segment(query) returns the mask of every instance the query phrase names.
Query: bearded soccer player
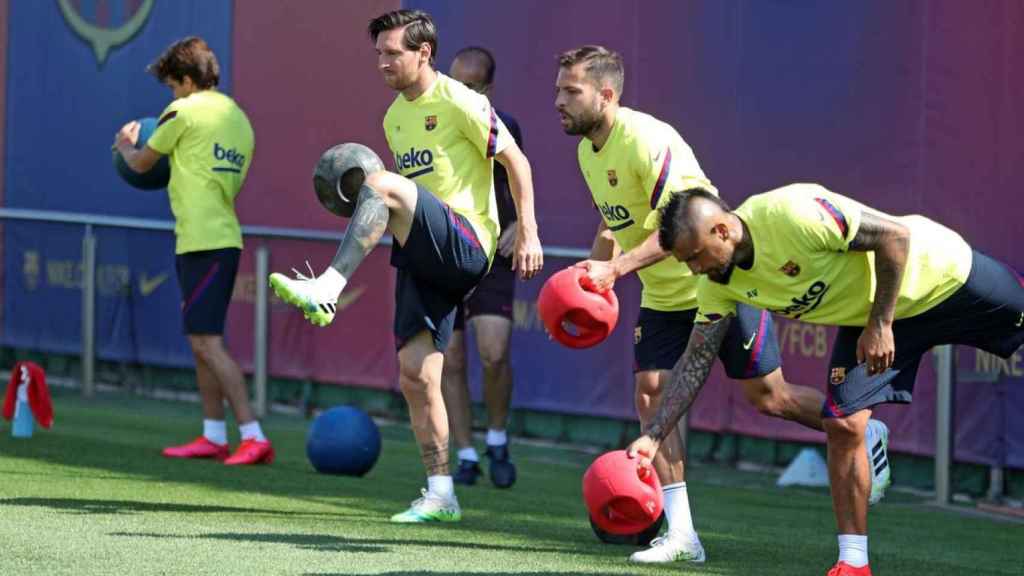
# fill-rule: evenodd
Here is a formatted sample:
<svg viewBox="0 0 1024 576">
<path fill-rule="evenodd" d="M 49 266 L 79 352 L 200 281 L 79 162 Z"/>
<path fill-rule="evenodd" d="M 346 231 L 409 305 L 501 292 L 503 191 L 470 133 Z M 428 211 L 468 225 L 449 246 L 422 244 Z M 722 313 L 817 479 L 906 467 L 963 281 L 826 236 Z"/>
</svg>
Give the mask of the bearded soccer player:
<svg viewBox="0 0 1024 576">
<path fill-rule="evenodd" d="M 828 441 L 828 464 L 840 555 L 827 576 L 870 576 L 867 543 L 867 511 L 872 469 L 877 463 L 864 455 L 865 433 L 873 406 L 886 403 L 910 403 L 919 360 L 933 345 L 964 344 L 1007 358 L 1024 342 L 1024 279 L 1008 267 L 971 248 L 958 233 L 920 215 L 893 217 L 815 184 L 795 184 L 749 198 L 734 211 L 707 189 L 695 189 L 673 195 L 662 209 L 659 244 L 701 277 L 698 286 L 698 316 L 685 352 L 674 368 L 661 406 L 629 451 L 646 459 L 652 456 L 703 387 L 715 356 L 744 305 L 752 305 L 804 322 L 838 326 L 827 374 L 828 393 L 821 409 Z"/>
<path fill-rule="evenodd" d="M 275 272 L 269 280 L 279 296 L 303 309 L 310 322 L 323 326 L 334 320 L 337 298 L 358 266 L 387 230 L 394 238 L 391 262 L 397 269 L 394 332 L 398 351 L 400 386 L 409 407 L 411 421 L 427 476 L 427 488 L 409 509 L 390 518 L 395 522 L 455 522 L 462 518 L 449 469 L 448 422 L 441 389 L 443 354 L 451 337 L 457 307 L 485 275 L 494 256 L 499 233 L 492 172 L 494 158 L 506 168 L 517 212 L 517 234 L 512 262 L 522 278 L 532 277 L 542 266 L 542 253 L 534 218 L 531 167 L 484 96 L 434 70 L 437 30 L 430 15 L 417 10 L 396 10 L 372 19 L 368 28 L 378 55 L 378 66 L 386 83 L 399 93 L 385 115 L 383 126 L 399 173 L 381 171 L 368 174 L 354 198 L 338 195 L 352 215 L 348 230 L 329 268 L 317 278 L 290 279 Z"/>
<path fill-rule="evenodd" d="M 217 90 L 220 68 L 214 53 L 202 38 L 188 37 L 170 46 L 149 68 L 150 72 L 170 89 L 174 97 L 160 117 L 157 128 L 144 147 L 135 149 L 140 127 L 136 121 L 125 125 L 115 138 L 115 145 L 129 166 L 137 172 L 146 172 L 163 156 L 170 156 L 171 175 L 167 193 L 175 219 L 176 267 L 183 298 L 181 307 L 184 326 L 193 353 L 203 412 L 203 434 L 188 444 L 165 448 L 164 456 L 175 458 L 215 458 L 229 465 L 271 463 L 275 453 L 251 410 L 242 372 L 223 344 L 224 323 L 235 280 L 242 246 L 242 235 L 234 204 L 251 164 L 255 138 L 248 118 L 235 101 Z M 228 400 L 238 422 L 242 440 L 237 450 L 229 456 L 223 401 Z"/>
<path fill-rule="evenodd" d="M 649 424 L 660 404 L 672 368 L 686 346 L 696 313 L 696 278 L 659 245 L 654 227 L 656 202 L 669 191 L 698 185 L 713 191 L 693 152 L 674 128 L 654 117 L 619 105 L 624 79 L 624 67 L 620 55 L 599 46 L 584 46 L 560 55 L 556 104 L 566 134 L 582 136 L 578 148 L 578 163 L 602 218 L 589 260 L 580 263 L 598 289 L 611 289 L 617 277 L 636 271 L 642 283 L 641 309 L 635 330 L 635 405 L 642 424 Z M 740 381 L 748 399 L 760 412 L 822 430 L 820 407 L 825 396 L 816 389 L 787 383 L 783 375 L 771 315 L 759 309 L 742 305 L 719 356 L 729 377 Z M 669 433 L 654 463 L 663 487 L 667 528 L 666 536 L 653 541 L 650 549 L 636 552 L 629 558 L 635 562 L 705 561 L 705 553 L 693 525 L 684 477 L 683 448 L 678 435 Z M 887 430 L 882 422 L 872 421 L 873 444 L 869 447 L 884 458 Z M 872 483 L 873 500 L 880 500 L 889 482 L 890 470 L 884 465 Z"/>
</svg>

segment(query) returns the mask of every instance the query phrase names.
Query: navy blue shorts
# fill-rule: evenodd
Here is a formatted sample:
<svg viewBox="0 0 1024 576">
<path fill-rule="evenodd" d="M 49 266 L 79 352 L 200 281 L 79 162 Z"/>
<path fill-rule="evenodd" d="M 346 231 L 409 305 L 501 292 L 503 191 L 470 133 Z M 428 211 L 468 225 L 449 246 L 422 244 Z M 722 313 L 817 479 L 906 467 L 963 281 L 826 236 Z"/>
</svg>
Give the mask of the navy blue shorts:
<svg viewBox="0 0 1024 576">
<path fill-rule="evenodd" d="M 728 332 L 718 355 L 728 376 L 733 379 L 747 379 L 767 375 L 782 365 L 771 315 L 765 311 L 740 304 L 737 307 L 737 317 L 732 319 Z M 696 309 L 666 312 L 641 308 L 634 334 L 634 372 L 654 370 L 671 370 L 676 364 L 686 347 L 694 324 Z"/>
<path fill-rule="evenodd" d="M 496 255 L 490 270 L 477 286 L 466 298 L 458 310 L 454 323 L 454 330 L 464 330 L 466 320 L 476 316 L 491 315 L 512 319 L 516 277 L 512 269 L 512 259 Z"/>
<path fill-rule="evenodd" d="M 182 302 L 181 306 L 185 333 L 191 335 L 223 334 L 226 314 L 233 290 L 240 257 L 240 251 L 237 247 L 213 250 L 184 253 L 176 256 L 176 268 L 178 280 L 182 295 Z"/>
<path fill-rule="evenodd" d="M 881 374 L 869 376 L 865 364 L 858 364 L 856 357 L 857 341 L 863 331 L 862 327 L 841 327 L 836 336 L 830 361 L 829 382 L 826 401 L 821 413 L 825 417 L 842 417 L 881 403 L 910 403 L 920 358 L 934 346 L 945 344 L 965 345 L 981 349 L 1004 358 L 1010 357 L 1024 342 L 1024 279 L 1005 265 L 975 250 L 967 283 L 938 305 L 919 315 L 894 321 L 893 329 L 896 351 L 892 367 Z"/>
<path fill-rule="evenodd" d="M 394 332 L 396 339 L 396 347 L 400 350 L 408 340 L 424 330 L 430 331 L 437 351 L 444 351 L 450 339 L 457 309 L 467 294 L 477 285 L 488 270 L 488 259 L 470 222 L 417 183 L 418 197 L 410 231 L 404 246 L 395 241 L 392 247 L 391 264 L 397 269 Z"/>
</svg>

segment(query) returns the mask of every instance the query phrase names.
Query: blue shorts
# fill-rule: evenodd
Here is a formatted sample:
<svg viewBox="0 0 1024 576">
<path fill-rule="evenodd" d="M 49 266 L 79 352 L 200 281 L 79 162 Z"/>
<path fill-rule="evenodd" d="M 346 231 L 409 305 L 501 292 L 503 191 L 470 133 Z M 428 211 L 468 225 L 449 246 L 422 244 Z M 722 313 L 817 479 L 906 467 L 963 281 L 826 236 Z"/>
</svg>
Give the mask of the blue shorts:
<svg viewBox="0 0 1024 576">
<path fill-rule="evenodd" d="M 233 290 L 240 257 L 240 250 L 236 248 L 226 248 L 213 250 L 184 253 L 176 256 L 176 268 L 179 285 L 182 293 L 182 302 L 181 307 L 185 333 L 191 335 L 210 334 L 219 335 L 223 334 L 226 314 Z"/>
<path fill-rule="evenodd" d="M 893 327 L 896 352 L 892 367 L 881 374 L 869 376 L 865 364 L 858 364 L 856 359 L 857 341 L 863 331 L 863 327 L 841 327 L 836 335 L 830 363 L 827 397 L 821 413 L 825 417 L 842 417 L 881 403 L 910 403 L 916 375 L 921 356 L 934 346 L 946 344 L 967 345 L 1008 359 L 1024 342 L 1024 279 L 1005 265 L 975 250 L 967 283 L 938 305 L 919 315 L 895 321 Z"/>
<path fill-rule="evenodd" d="M 401 349 L 407 341 L 424 330 L 429 330 L 437 351 L 444 351 L 450 339 L 457 309 L 467 294 L 476 287 L 489 268 L 488 259 L 470 222 L 417 183 L 417 202 L 410 231 L 404 246 L 396 242 L 392 245 L 391 264 L 397 269 L 394 329 L 397 349 Z"/>
<path fill-rule="evenodd" d="M 747 379 L 767 375 L 782 366 L 771 315 L 765 311 L 739 304 L 737 308 L 737 316 L 733 319 L 718 355 L 728 376 L 733 379 Z M 634 372 L 657 370 L 671 370 L 676 364 L 686 347 L 694 324 L 696 309 L 667 312 L 641 308 L 634 334 Z"/>
</svg>

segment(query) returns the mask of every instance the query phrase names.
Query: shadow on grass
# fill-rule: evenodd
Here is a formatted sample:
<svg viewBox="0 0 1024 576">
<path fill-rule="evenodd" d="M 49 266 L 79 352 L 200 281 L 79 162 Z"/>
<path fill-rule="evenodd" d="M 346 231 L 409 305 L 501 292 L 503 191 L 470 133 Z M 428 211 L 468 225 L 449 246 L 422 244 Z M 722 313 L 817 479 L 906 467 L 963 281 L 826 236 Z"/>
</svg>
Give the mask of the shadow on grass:
<svg viewBox="0 0 1024 576">
<path fill-rule="evenodd" d="M 204 513 L 252 514 L 302 517 L 309 516 L 318 517 L 322 516 L 335 517 L 363 517 L 363 515 L 326 513 L 310 513 L 213 505 L 196 505 L 176 503 L 164 503 L 116 500 L 81 499 L 69 498 L 44 498 L 22 497 L 0 499 L 0 507 L 9 506 L 41 507 L 78 514 L 137 514 L 158 512 L 195 514 Z"/>
<path fill-rule="evenodd" d="M 446 550 L 457 548 L 486 551 L 506 551 L 548 553 L 565 553 L 565 548 L 508 546 L 446 540 L 400 539 L 371 539 L 349 538 L 331 535 L 319 534 L 251 533 L 216 533 L 181 535 L 175 534 L 113 532 L 111 536 L 135 538 L 184 539 L 192 540 L 202 539 L 264 544 L 279 544 L 295 546 L 300 549 L 327 552 L 342 552 L 346 551 L 365 552 L 392 552 L 395 547 L 421 546 L 426 547 L 434 547 Z"/>
<path fill-rule="evenodd" d="M 450 574 L 456 576 L 563 576 L 570 574 L 577 575 L 582 574 L 586 576 L 622 576 L 622 572 L 444 572 L 444 574 Z M 442 574 L 439 572 L 372 572 L 378 576 L 423 576 L 423 574 Z M 351 576 L 359 572 L 307 572 L 302 576 Z"/>
</svg>

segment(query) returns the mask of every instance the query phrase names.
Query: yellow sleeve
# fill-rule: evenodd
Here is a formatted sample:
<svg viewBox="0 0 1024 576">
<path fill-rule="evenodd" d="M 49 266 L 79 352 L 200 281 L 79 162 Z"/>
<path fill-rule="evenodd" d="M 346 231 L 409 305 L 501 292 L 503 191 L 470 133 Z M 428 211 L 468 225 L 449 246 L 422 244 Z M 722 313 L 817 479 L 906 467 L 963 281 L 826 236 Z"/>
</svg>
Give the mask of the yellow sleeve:
<svg viewBox="0 0 1024 576">
<path fill-rule="evenodd" d="M 147 146 L 161 154 L 168 155 L 173 151 L 182 134 L 186 131 L 189 123 L 186 110 L 180 110 L 177 99 L 165 108 L 158 121 L 157 127 L 147 142 Z"/>
<path fill-rule="evenodd" d="M 477 149 L 486 158 L 492 158 L 501 152 L 513 141 L 509 132 L 486 97 L 466 89 L 462 91 L 453 92 L 452 103 L 458 112 L 456 116 L 459 122 L 459 130 Z"/>
<path fill-rule="evenodd" d="M 858 231 L 862 216 L 863 205 L 851 199 L 832 192 L 820 186 L 810 186 L 806 191 L 788 198 L 788 220 L 794 228 L 794 235 L 804 239 L 810 248 L 821 251 L 838 252 L 846 252 L 851 241 Z"/>
<path fill-rule="evenodd" d="M 683 143 L 674 143 L 663 138 L 651 139 L 652 147 L 640 157 L 649 159 L 640 165 L 644 166 L 641 177 L 648 194 L 652 211 L 647 216 L 644 222 L 644 227 L 649 230 L 655 230 L 660 224 L 659 211 L 669 200 L 673 192 L 677 192 L 692 188 L 704 188 L 717 196 L 718 192 L 702 171 L 696 158 L 691 149 Z"/>
<path fill-rule="evenodd" d="M 695 322 L 700 323 L 705 323 L 717 321 L 729 315 L 736 316 L 736 302 L 725 293 L 723 287 L 710 281 L 706 276 L 700 276 L 697 283 L 697 289 L 698 309 Z"/>
</svg>

